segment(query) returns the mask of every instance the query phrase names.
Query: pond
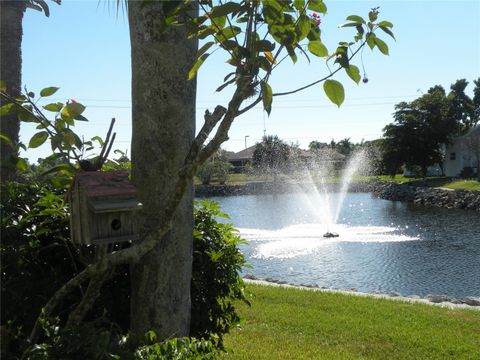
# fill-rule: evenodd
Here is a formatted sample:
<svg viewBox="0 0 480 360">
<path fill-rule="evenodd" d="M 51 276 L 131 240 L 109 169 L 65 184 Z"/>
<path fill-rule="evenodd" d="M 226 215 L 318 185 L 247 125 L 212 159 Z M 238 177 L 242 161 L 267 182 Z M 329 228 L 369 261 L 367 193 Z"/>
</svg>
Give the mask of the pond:
<svg viewBox="0 0 480 360">
<path fill-rule="evenodd" d="M 210 198 L 220 203 L 223 211 L 230 215 L 231 221 L 249 243 L 241 248 L 252 268 L 244 271 L 260 278 L 270 278 L 296 284 L 310 284 L 322 287 L 342 289 L 354 288 L 363 292 L 379 291 L 384 292 L 394 291 L 406 295 L 446 294 L 453 297 L 480 296 L 480 213 L 458 210 L 416 207 L 411 204 L 377 199 L 366 193 L 347 193 L 339 213 L 337 224 L 327 226 L 322 221 L 315 207 L 305 200 L 311 196 L 303 194 L 252 195 Z M 338 233 L 338 238 L 323 238 L 326 230 Z M 332 193 L 329 198 L 334 202 L 338 194 Z"/>
</svg>

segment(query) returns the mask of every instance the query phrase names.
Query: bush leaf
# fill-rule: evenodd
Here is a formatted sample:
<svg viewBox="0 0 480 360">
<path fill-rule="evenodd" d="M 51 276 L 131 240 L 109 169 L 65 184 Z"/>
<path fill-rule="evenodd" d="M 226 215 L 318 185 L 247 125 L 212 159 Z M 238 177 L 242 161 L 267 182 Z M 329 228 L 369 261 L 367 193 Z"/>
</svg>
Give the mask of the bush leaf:
<svg viewBox="0 0 480 360">
<path fill-rule="evenodd" d="M 331 101 L 339 107 L 343 103 L 345 96 L 343 85 L 339 82 L 335 80 L 326 80 L 324 83 L 323 87 L 325 92 L 327 96 L 330 100 Z"/>
<path fill-rule="evenodd" d="M 313 54 L 319 57 L 324 57 L 328 56 L 328 50 L 322 42 L 318 40 L 313 40 L 315 41 L 310 41 L 308 45 L 308 50 Z"/>
<path fill-rule="evenodd" d="M 36 148 L 40 146 L 47 140 L 48 136 L 48 132 L 46 131 L 41 131 L 32 136 L 32 137 L 29 142 L 29 148 Z"/>
<path fill-rule="evenodd" d="M 270 85 L 264 81 L 261 81 L 260 86 L 261 84 L 262 97 L 264 109 L 267 113 L 269 115 L 270 115 L 272 104 L 273 98 L 272 93 L 272 89 Z"/>
<path fill-rule="evenodd" d="M 40 96 L 43 97 L 47 97 L 52 95 L 56 93 L 59 89 L 58 87 L 49 87 L 42 89 L 40 92 Z"/>
<path fill-rule="evenodd" d="M 347 74 L 352 80 L 358 84 L 360 82 L 361 78 L 360 72 L 358 67 L 354 65 L 350 64 L 347 68 L 345 68 Z"/>
</svg>

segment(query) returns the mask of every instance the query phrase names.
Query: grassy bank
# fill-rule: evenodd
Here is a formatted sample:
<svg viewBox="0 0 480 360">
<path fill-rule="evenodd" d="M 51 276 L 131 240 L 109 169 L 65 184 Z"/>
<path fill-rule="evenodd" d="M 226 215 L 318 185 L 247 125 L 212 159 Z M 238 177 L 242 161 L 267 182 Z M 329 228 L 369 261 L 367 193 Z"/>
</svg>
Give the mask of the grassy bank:
<svg viewBox="0 0 480 360">
<path fill-rule="evenodd" d="M 442 187 L 444 187 L 452 189 L 475 190 L 480 191 L 480 183 L 479 181 L 471 180 L 457 180 L 459 181 L 454 181 L 446 184 Z"/>
<path fill-rule="evenodd" d="M 318 292 L 297 289 L 252 285 L 247 288 L 253 295 L 251 308 L 243 304 L 238 304 L 241 316 L 245 321 L 241 329 L 236 329 L 225 338 L 225 346 L 232 351 L 222 356 L 226 359 L 386 359 L 479 359 L 480 350 L 480 311 L 472 310 L 450 310 L 427 305 Z"/>
</svg>

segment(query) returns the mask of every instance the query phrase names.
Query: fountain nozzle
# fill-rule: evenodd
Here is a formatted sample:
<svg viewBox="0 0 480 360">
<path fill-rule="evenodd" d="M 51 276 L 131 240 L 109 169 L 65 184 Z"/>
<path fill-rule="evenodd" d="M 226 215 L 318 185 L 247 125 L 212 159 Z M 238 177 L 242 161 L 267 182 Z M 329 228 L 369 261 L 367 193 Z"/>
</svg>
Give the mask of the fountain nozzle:
<svg viewBox="0 0 480 360">
<path fill-rule="evenodd" d="M 323 237 L 328 238 L 339 237 L 339 234 L 331 232 L 328 232 L 324 234 Z"/>
</svg>

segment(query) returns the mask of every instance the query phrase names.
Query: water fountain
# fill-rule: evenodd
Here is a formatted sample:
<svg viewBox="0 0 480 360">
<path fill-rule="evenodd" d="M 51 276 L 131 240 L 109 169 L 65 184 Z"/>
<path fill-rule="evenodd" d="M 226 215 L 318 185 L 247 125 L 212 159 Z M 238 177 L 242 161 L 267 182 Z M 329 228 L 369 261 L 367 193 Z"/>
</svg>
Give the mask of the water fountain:
<svg viewBox="0 0 480 360">
<path fill-rule="evenodd" d="M 313 169 L 304 169 L 301 173 L 300 186 L 302 191 L 305 195 L 303 200 L 318 217 L 318 222 L 326 226 L 326 231 L 323 235 L 324 238 L 332 238 L 339 237 L 338 233 L 332 231 L 331 228 L 337 224 L 343 204 L 351 182 L 359 167 L 365 163 L 365 153 L 362 151 L 357 151 L 350 159 L 341 174 L 340 181 L 338 188 L 338 196 L 333 200 L 331 194 L 331 185 L 327 182 L 334 172 L 332 162 L 328 163 L 316 164 Z M 312 174 L 315 174 L 320 181 L 318 185 L 315 184 L 316 180 Z"/>
</svg>

